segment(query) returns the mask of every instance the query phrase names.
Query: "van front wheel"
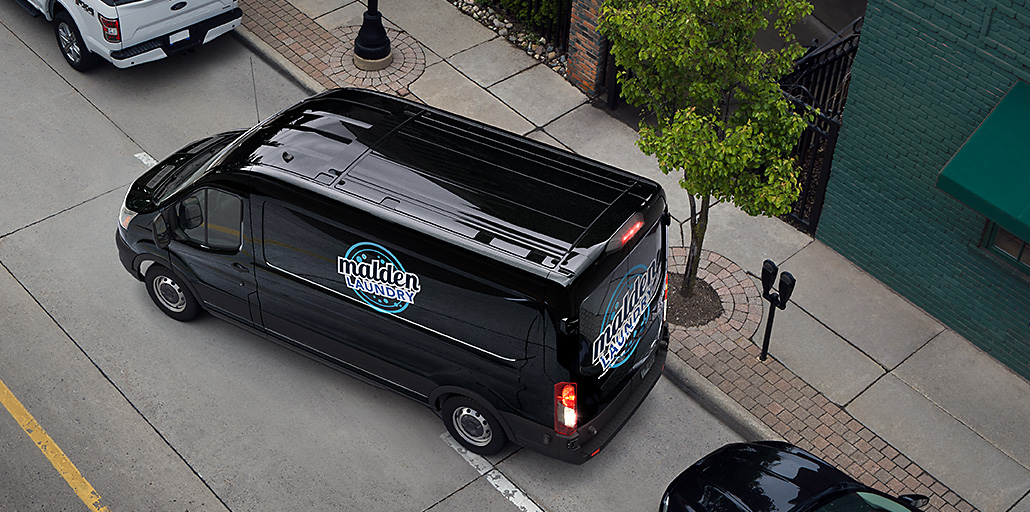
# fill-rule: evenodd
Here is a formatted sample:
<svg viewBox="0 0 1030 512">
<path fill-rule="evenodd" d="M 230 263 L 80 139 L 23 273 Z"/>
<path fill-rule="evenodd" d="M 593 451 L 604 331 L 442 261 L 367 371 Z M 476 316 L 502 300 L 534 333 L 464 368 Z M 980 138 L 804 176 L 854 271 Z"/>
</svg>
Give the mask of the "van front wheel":
<svg viewBox="0 0 1030 512">
<path fill-rule="evenodd" d="M 468 450 L 481 455 L 491 455 L 500 451 L 507 442 L 506 436 L 493 414 L 475 401 L 462 396 L 454 396 L 444 401 L 442 409 L 442 417 L 446 427 L 453 438 Z"/>
<path fill-rule="evenodd" d="M 149 294 L 153 301 L 165 314 L 174 319 L 185 322 L 193 319 L 200 313 L 200 307 L 196 299 L 190 291 L 173 272 L 162 266 L 155 264 L 148 269 L 144 280 Z"/>
</svg>

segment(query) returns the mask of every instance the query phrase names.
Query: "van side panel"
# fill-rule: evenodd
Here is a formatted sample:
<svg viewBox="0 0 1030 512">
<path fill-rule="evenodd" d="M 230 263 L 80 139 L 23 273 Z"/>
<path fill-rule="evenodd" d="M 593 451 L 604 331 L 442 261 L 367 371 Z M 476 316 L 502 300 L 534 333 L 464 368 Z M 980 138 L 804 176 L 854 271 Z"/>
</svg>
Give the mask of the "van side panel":
<svg viewBox="0 0 1030 512">
<path fill-rule="evenodd" d="M 526 362 L 528 337 L 540 335 L 540 312 L 535 302 L 461 271 L 462 262 L 417 236 L 359 211 L 338 207 L 316 213 L 318 201 L 287 202 L 267 198 L 254 201 L 254 208 L 262 211 L 260 243 L 263 249 L 259 285 L 265 327 L 269 331 L 350 364 L 418 398 L 425 399 L 436 387 L 446 385 L 491 392 L 487 397 L 501 410 L 515 410 L 520 389 L 519 368 Z"/>
</svg>

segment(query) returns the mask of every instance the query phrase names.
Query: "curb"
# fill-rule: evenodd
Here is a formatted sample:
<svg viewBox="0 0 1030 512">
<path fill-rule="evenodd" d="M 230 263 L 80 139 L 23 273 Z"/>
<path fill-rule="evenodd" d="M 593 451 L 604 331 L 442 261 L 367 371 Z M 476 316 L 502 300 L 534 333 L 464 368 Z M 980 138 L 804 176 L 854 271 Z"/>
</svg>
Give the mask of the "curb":
<svg viewBox="0 0 1030 512">
<path fill-rule="evenodd" d="M 711 413 L 720 421 L 748 441 L 767 440 L 785 441 L 782 437 L 694 369 L 683 361 L 679 356 L 673 353 L 667 358 L 665 370 L 663 374 L 669 381 Z"/>
<path fill-rule="evenodd" d="M 265 61 L 301 86 L 310 96 L 326 90 L 326 88 L 278 52 L 274 50 L 271 46 L 248 30 L 242 24 L 232 31 L 235 38 Z"/>
</svg>

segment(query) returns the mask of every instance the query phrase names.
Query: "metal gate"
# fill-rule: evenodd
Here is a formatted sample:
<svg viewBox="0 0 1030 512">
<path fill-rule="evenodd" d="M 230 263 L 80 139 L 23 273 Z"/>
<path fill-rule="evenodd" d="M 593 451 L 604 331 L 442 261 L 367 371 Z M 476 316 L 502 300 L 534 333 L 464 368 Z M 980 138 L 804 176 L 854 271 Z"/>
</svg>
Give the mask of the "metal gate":
<svg viewBox="0 0 1030 512">
<path fill-rule="evenodd" d="M 829 41 L 810 51 L 795 64 L 795 71 L 783 78 L 780 83 L 783 90 L 799 110 L 809 112 L 813 118 L 793 153 L 801 169 L 799 180 L 802 194 L 784 219 L 810 235 L 814 235 L 821 212 L 835 147 L 840 128 L 850 80 L 850 70 L 858 48 L 860 32 L 863 18 L 858 18 Z"/>
</svg>

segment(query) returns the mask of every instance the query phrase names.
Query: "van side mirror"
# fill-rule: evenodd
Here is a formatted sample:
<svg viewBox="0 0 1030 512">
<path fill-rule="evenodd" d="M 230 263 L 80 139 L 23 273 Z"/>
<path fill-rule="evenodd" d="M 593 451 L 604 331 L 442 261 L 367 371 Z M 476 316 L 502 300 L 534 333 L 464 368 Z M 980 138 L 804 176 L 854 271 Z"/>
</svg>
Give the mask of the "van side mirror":
<svg viewBox="0 0 1030 512">
<path fill-rule="evenodd" d="M 916 494 L 909 494 L 905 495 L 899 496 L 899 500 L 915 508 L 921 509 L 925 507 L 929 504 L 929 499 L 927 496 Z"/>
<path fill-rule="evenodd" d="M 185 230 L 190 229 L 194 229 L 201 226 L 203 222 L 203 215 L 201 206 L 196 196 L 192 196 L 183 200 L 179 205 L 178 218 L 179 228 Z"/>
<path fill-rule="evenodd" d="M 171 238 L 171 234 L 164 217 L 163 213 L 155 218 L 151 226 L 155 243 L 159 249 L 165 249 L 170 244 Z"/>
</svg>

